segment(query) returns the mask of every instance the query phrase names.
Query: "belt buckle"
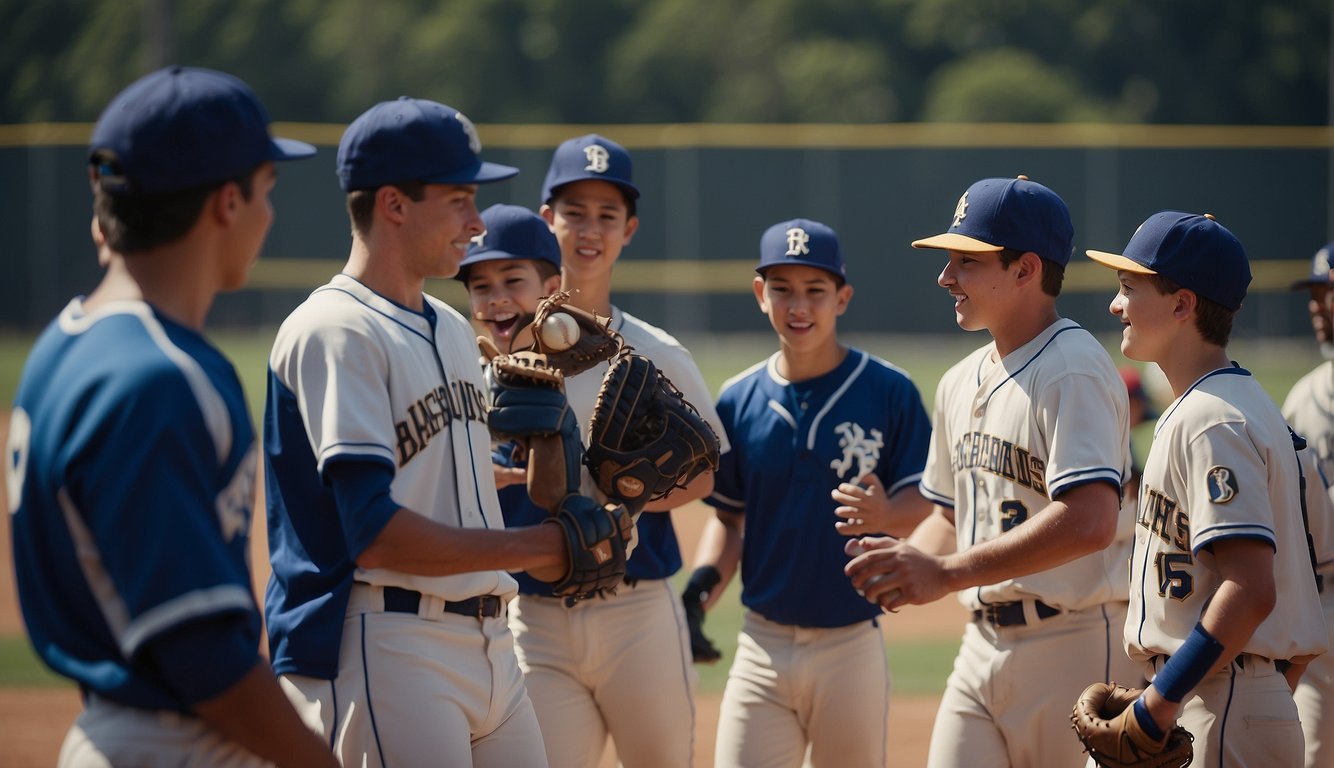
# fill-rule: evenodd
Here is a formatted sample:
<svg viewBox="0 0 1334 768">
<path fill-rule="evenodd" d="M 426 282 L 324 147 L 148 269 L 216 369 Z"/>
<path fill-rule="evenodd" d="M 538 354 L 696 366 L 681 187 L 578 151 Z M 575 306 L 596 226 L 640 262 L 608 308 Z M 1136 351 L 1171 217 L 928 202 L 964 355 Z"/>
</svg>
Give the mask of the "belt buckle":
<svg viewBox="0 0 1334 768">
<path fill-rule="evenodd" d="M 982 607 L 982 617 L 985 621 L 993 626 L 999 626 L 1000 624 L 997 604 L 987 604 Z"/>
<path fill-rule="evenodd" d="M 476 602 L 476 616 L 479 621 L 492 616 L 488 616 L 488 610 L 491 605 L 493 600 L 499 603 L 499 597 L 492 595 L 482 595 L 475 598 Z M 499 611 L 496 609 L 495 615 L 499 616 Z"/>
</svg>

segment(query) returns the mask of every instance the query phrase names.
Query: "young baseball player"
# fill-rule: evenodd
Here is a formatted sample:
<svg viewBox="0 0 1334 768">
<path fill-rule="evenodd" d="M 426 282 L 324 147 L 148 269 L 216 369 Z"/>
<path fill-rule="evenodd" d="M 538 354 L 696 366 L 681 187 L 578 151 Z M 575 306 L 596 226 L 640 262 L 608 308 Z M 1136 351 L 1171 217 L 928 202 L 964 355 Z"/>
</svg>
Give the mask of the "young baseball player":
<svg viewBox="0 0 1334 768">
<path fill-rule="evenodd" d="M 1304 376 L 1293 386 L 1282 407 L 1284 417 L 1296 432 L 1307 440 L 1308 448 L 1316 456 L 1320 484 L 1311 471 L 1305 475 L 1308 487 L 1318 487 L 1326 492 L 1308 503 L 1307 515 L 1317 557 L 1322 602 L 1330 644 L 1334 646 L 1334 578 L 1334 511 L 1320 506 L 1319 501 L 1330 502 L 1327 485 L 1334 476 L 1334 315 L 1334 291 L 1330 291 L 1330 258 L 1334 242 L 1314 253 L 1310 275 L 1292 284 L 1292 289 L 1308 293 L 1312 328 L 1326 361 Z M 1307 667 L 1294 694 L 1304 731 L 1307 768 L 1327 765 L 1334 761 L 1334 694 L 1334 654 L 1326 653 L 1317 658 Z"/>
<path fill-rule="evenodd" d="M 481 161 L 476 130 L 462 114 L 443 104 L 405 97 L 375 105 L 347 127 L 336 161 L 352 224 L 353 244 L 345 269 L 301 304 L 281 326 L 272 351 L 265 425 L 266 473 L 272 575 L 265 605 L 272 655 L 283 686 L 311 726 L 323 732 L 345 765 L 453 765 L 508 766 L 545 764 L 541 735 L 515 657 L 504 606 L 516 590 L 510 569 L 554 580 L 575 557 L 562 523 L 505 530 L 493 481 L 485 388 L 473 329 L 462 315 L 422 291 L 427 277 L 452 277 L 483 225 L 474 203 L 478 185 L 512 177 L 517 170 Z"/>
<path fill-rule="evenodd" d="M 89 173 L 94 201 L 94 237 L 106 274 L 90 295 L 73 299 L 37 340 L 23 372 L 10 423 L 7 468 L 15 569 L 23 616 L 35 650 L 53 670 L 79 683 L 85 706 L 62 746 L 59 765 L 336 765 L 332 755 L 287 703 L 260 651 L 260 615 L 252 588 L 247 556 L 256 463 L 253 427 L 239 379 L 230 362 L 201 333 L 215 294 L 243 286 L 273 219 L 274 162 L 313 155 L 310 145 L 269 137 L 267 112 L 247 85 L 228 74 L 174 66 L 143 77 L 112 99 L 93 130 Z"/>
<path fill-rule="evenodd" d="M 890 683 L 878 617 L 881 609 L 858 596 L 843 571 L 845 536 L 834 524 L 856 525 L 858 532 L 908 534 L 932 509 L 917 490 L 929 443 L 930 422 L 915 386 L 901 369 L 838 341 L 837 322 L 853 296 L 835 231 L 821 223 L 801 218 L 774 224 L 760 238 L 760 258 L 753 284 L 756 301 L 778 336 L 779 351 L 724 383 L 717 406 L 731 449 L 722 455 L 710 503 L 718 512 L 702 537 L 684 602 L 689 606 L 710 603 L 725 589 L 740 559 L 746 613 L 721 706 L 714 761 L 717 766 L 799 765 L 808 754 L 812 766 L 885 766 Z"/>
<path fill-rule="evenodd" d="M 972 615 L 937 715 L 930 747 L 931 766 L 1024 765 L 1081 765 L 1085 756 L 1070 732 L 1070 704 L 1089 681 L 1128 678 L 1135 670 L 1119 643 L 1126 607 L 1129 518 L 1120 514 L 1120 490 L 1130 471 L 1126 389 L 1105 350 L 1089 333 L 1057 312 L 1056 303 L 1072 248 L 1073 228 L 1065 202 L 1048 188 L 1023 177 L 974 182 L 959 200 L 947 233 L 913 242 L 913 247 L 946 250 L 948 260 L 937 281 L 949 293 L 960 328 L 989 331 L 993 341 L 964 358 L 942 377 L 935 397 L 932 442 L 920 489 L 936 508 L 907 540 L 855 539 L 847 551 L 870 550 L 847 565 L 855 586 L 886 609 L 929 602 L 955 590 Z"/>
<path fill-rule="evenodd" d="M 626 583 L 611 597 L 574 603 L 536 592 L 522 591 L 510 614 L 519 657 L 543 732 L 549 763 L 556 768 L 583 768 L 597 763 L 610 734 L 620 763 L 627 768 L 691 765 L 693 749 L 695 671 L 693 667 L 682 607 L 669 580 L 682 564 L 669 509 L 710 493 L 713 474 L 705 472 L 687 487 L 648 505 L 637 521 L 638 543 L 628 563 Z M 553 154 L 543 185 L 541 212 L 561 247 L 562 290 L 572 292 L 572 304 L 611 319 L 611 325 L 636 352 L 651 359 L 722 436 L 710 393 L 687 350 L 667 333 L 615 307 L 611 301 L 611 270 L 638 227 L 636 205 L 640 192 L 633 182 L 631 156 L 621 145 L 596 134 L 563 141 Z M 565 380 L 569 403 L 586 433 L 607 362 Z M 595 488 L 585 471 L 584 488 L 592 496 Z"/>
<path fill-rule="evenodd" d="M 1088 250 L 1091 259 L 1117 271 L 1120 288 L 1109 309 L 1124 325 L 1120 349 L 1130 359 L 1158 363 L 1177 397 L 1159 419 L 1144 471 L 1131 563 L 1131 608 L 1124 639 L 1132 659 L 1145 665 L 1152 683 L 1133 707 L 1136 721 L 1152 740 L 1162 738 L 1177 721 L 1194 736 L 1195 761 L 1200 765 L 1299 766 L 1303 759 L 1303 737 L 1287 676 L 1295 683 L 1304 665 L 1327 648 L 1326 628 L 1315 587 L 1302 510 L 1301 475 L 1294 439 L 1278 409 L 1249 372 L 1230 361 L 1227 348 L 1233 318 L 1241 305 L 1252 276 L 1241 242 L 1212 217 L 1163 210 L 1143 222 L 1120 254 Z"/>
</svg>

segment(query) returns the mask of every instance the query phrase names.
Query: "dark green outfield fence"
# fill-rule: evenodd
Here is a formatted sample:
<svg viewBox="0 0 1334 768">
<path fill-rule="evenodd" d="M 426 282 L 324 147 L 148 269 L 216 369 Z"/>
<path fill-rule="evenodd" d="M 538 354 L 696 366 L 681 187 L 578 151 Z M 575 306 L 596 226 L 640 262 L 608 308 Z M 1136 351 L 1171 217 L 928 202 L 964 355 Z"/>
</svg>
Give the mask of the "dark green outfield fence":
<svg viewBox="0 0 1334 768">
<path fill-rule="evenodd" d="M 1112 274 L 1082 257 L 1084 248 L 1118 250 L 1146 215 L 1165 208 L 1212 213 L 1239 236 L 1251 257 L 1256 278 L 1237 326 L 1239 336 L 1282 336 L 1308 333 L 1304 302 L 1285 288 L 1306 270 L 1310 255 L 1331 237 L 1331 128 L 1045 125 L 914 125 L 866 126 L 783 125 L 479 126 L 486 158 L 522 168 L 516 179 L 482 188 L 479 205 L 507 202 L 535 207 L 550 150 L 563 139 L 596 129 L 634 151 L 636 182 L 642 190 L 640 230 L 617 268 L 615 286 L 620 306 L 676 333 L 763 331 L 768 325 L 755 309 L 749 286 L 759 235 L 772 223 L 799 216 L 822 220 L 838 230 L 856 295 L 841 327 L 854 332 L 939 332 L 954 329 L 948 301 L 933 282 L 943 260 L 937 252 L 912 250 L 909 241 L 948 227 L 958 196 L 977 177 L 1025 174 L 1062 194 L 1075 218 L 1077 255 L 1068 274 L 1062 312 L 1101 332 L 1117 328 L 1105 308 L 1116 286 Z M 90 290 L 99 274 L 88 236 L 90 206 L 83 161 L 89 125 L 0 125 L 0 230 L 4 232 L 0 297 L 0 328 L 31 330 L 41 326 L 72 295 Z M 282 165 L 274 200 L 279 215 L 248 289 L 218 300 L 212 320 L 220 324 L 276 324 L 311 289 L 338 269 L 349 248 L 348 226 L 334 172 L 334 151 L 343 126 L 279 123 L 274 132 L 312 142 L 321 148 L 314 160 Z M 463 294 L 451 280 L 429 288 L 458 306 Z"/>
</svg>

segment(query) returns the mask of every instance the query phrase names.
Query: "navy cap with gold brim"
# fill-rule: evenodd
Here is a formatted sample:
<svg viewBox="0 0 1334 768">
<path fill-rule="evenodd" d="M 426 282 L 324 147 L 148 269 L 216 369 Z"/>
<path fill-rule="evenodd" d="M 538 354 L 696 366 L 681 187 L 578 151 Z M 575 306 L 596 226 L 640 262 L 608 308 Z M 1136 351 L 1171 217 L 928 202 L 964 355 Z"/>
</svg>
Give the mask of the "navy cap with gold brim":
<svg viewBox="0 0 1334 768">
<path fill-rule="evenodd" d="M 1073 227 L 1067 205 L 1052 190 L 1021 175 L 1015 179 L 989 178 L 975 182 L 958 200 L 951 225 L 945 233 L 913 241 L 912 247 L 959 251 L 967 253 L 996 252 L 1009 248 L 1023 252 L 1034 252 L 1041 258 L 1065 266 L 1073 251 Z"/>
<path fill-rule="evenodd" d="M 1234 311 L 1240 308 L 1252 277 L 1243 247 L 1234 234 L 1217 222 L 1211 214 L 1192 214 L 1175 211 L 1162 211 L 1151 216 L 1140 225 L 1121 254 L 1092 250 L 1085 251 L 1089 258 L 1112 269 L 1166 277 L 1178 285 Z"/>
</svg>

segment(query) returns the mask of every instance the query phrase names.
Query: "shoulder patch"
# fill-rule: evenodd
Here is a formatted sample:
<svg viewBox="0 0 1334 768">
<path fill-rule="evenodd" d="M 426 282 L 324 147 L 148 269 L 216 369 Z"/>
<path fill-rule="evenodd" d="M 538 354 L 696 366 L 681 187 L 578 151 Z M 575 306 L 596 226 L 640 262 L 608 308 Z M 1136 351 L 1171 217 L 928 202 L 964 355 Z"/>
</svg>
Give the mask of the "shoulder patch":
<svg viewBox="0 0 1334 768">
<path fill-rule="evenodd" d="M 1228 467 L 1214 466 L 1207 471 L 1206 482 L 1210 500 L 1217 504 L 1225 504 L 1231 501 L 1239 491 L 1234 473 Z"/>
</svg>

